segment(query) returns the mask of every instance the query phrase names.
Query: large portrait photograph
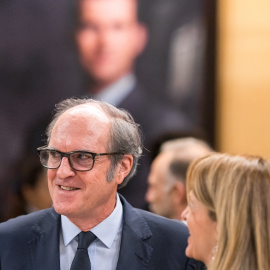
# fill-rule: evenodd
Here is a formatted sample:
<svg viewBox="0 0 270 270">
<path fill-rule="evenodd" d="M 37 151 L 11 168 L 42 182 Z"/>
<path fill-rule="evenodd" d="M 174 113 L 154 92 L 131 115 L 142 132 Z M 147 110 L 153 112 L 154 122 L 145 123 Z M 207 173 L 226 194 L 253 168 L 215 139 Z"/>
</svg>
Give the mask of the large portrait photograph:
<svg viewBox="0 0 270 270">
<path fill-rule="evenodd" d="M 51 205 L 46 184 L 46 174 L 41 167 L 36 149 L 47 144 L 46 128 L 50 121 L 56 104 L 67 98 L 90 98 L 107 102 L 129 112 L 139 126 L 142 134 L 144 148 L 137 172 L 127 187 L 119 190 L 133 206 L 147 210 L 145 196 L 150 165 L 158 151 L 160 144 L 169 139 L 181 137 L 196 137 L 206 141 L 214 147 L 215 115 L 215 51 L 216 7 L 214 1 L 178 0 L 62 0 L 0 0 L 0 121 L 1 125 L 0 134 L 1 147 L 0 152 L 0 222 L 24 213 L 30 209 L 25 200 L 25 186 L 33 185 L 34 179 L 43 178 L 47 198 L 43 204 L 30 208 L 37 209 Z"/>
</svg>

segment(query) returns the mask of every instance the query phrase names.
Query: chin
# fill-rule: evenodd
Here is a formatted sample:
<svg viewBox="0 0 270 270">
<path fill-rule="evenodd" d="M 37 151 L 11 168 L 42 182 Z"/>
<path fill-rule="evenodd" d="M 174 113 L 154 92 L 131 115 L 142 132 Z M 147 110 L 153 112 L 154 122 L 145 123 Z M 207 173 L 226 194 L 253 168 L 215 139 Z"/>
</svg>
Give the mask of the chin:
<svg viewBox="0 0 270 270">
<path fill-rule="evenodd" d="M 185 252 L 186 256 L 190 258 L 194 258 L 195 259 L 193 255 L 192 248 L 189 243 L 188 246 L 186 248 Z"/>
<path fill-rule="evenodd" d="M 67 216 L 71 215 L 74 211 L 71 209 L 70 204 L 68 207 L 66 204 L 60 203 L 56 203 L 53 205 L 55 210 L 58 214 Z"/>
</svg>

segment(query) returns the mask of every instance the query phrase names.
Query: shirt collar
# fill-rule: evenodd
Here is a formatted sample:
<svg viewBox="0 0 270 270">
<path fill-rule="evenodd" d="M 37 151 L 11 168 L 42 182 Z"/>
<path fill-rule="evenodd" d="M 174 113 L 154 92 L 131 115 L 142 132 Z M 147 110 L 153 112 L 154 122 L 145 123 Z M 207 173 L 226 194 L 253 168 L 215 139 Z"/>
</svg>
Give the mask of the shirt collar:
<svg viewBox="0 0 270 270">
<path fill-rule="evenodd" d="M 128 74 L 116 82 L 102 90 L 101 92 L 93 96 L 94 99 L 101 100 L 117 106 L 122 102 L 129 93 L 133 90 L 136 83 L 136 79 L 134 74 Z"/>
<path fill-rule="evenodd" d="M 118 232 L 122 227 L 123 209 L 118 193 L 117 195 L 116 206 L 110 216 L 108 217 L 96 226 L 93 228 L 91 230 L 103 244 L 110 248 Z M 78 227 L 71 222 L 66 216 L 62 215 L 61 216 L 61 222 L 64 245 L 67 246 L 81 231 Z"/>
</svg>

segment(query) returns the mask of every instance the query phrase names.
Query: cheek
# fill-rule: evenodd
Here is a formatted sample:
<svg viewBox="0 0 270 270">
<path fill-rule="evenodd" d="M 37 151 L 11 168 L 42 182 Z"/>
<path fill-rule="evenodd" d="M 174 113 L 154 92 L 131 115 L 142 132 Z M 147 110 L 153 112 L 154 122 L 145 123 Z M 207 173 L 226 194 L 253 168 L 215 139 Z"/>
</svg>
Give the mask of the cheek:
<svg viewBox="0 0 270 270">
<path fill-rule="evenodd" d="M 158 189 L 156 188 L 151 190 L 153 191 L 151 192 L 152 196 L 152 202 L 155 203 L 159 202 L 160 200 L 160 194 Z"/>
<path fill-rule="evenodd" d="M 152 202 L 153 198 L 153 193 L 152 188 L 148 187 L 146 194 L 146 198 L 147 202 Z"/>
<path fill-rule="evenodd" d="M 54 170 L 50 169 L 48 169 L 47 176 L 48 182 L 48 186 L 50 184 L 55 175 L 55 174 Z"/>
<path fill-rule="evenodd" d="M 84 33 L 85 34 L 81 33 L 83 34 L 79 34 L 77 38 L 77 44 L 78 50 L 82 57 L 86 55 L 92 54 L 91 53 L 95 44 L 94 40 L 91 36 Z"/>
<path fill-rule="evenodd" d="M 122 60 L 128 62 L 132 60 L 136 57 L 136 47 L 135 42 L 137 41 L 132 41 L 130 38 L 126 37 L 122 37 L 115 40 L 113 40 L 111 47 L 112 48 L 113 48 L 115 53 L 116 51 L 119 57 L 120 56 Z"/>
<path fill-rule="evenodd" d="M 48 184 L 48 187 L 50 192 L 51 192 L 53 185 L 53 180 L 55 176 L 55 174 L 54 170 L 52 170 L 48 169 L 47 177 L 48 181 L 47 180 Z"/>
<path fill-rule="evenodd" d="M 192 218 L 188 219 L 187 219 L 190 235 L 188 239 L 188 246 L 186 249 L 186 255 L 189 257 L 205 262 L 209 255 L 213 246 L 212 236 L 214 232 L 213 233 L 212 227 L 208 224 L 204 223 L 203 220 L 197 221 L 199 220 L 194 220 Z"/>
</svg>

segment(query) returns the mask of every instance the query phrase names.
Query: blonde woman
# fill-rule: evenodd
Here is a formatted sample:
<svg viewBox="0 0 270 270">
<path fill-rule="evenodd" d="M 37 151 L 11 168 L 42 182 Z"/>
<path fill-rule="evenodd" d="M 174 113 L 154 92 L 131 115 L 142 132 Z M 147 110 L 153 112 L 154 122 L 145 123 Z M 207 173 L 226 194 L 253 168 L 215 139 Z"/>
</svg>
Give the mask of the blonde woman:
<svg viewBox="0 0 270 270">
<path fill-rule="evenodd" d="M 202 261 L 206 264 L 209 270 L 270 270 L 270 163 L 260 157 L 246 156 L 233 156 L 215 153 L 194 161 L 189 168 L 187 178 L 188 206 L 183 213 L 183 218 L 187 220 L 190 233 L 186 255 Z"/>
</svg>

